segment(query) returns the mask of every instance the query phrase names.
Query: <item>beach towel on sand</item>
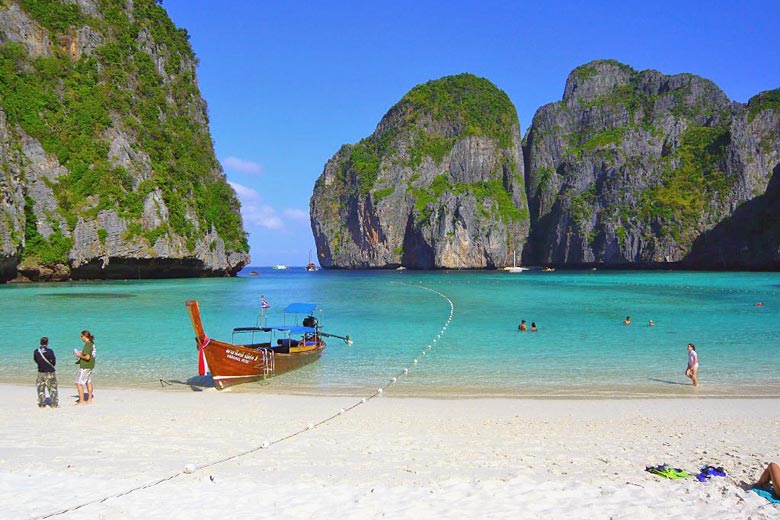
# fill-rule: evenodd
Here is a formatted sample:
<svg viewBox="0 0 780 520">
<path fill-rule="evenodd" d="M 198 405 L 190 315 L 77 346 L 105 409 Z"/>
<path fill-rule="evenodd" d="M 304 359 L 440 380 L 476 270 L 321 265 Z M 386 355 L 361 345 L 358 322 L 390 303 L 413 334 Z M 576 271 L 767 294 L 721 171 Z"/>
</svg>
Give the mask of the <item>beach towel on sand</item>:
<svg viewBox="0 0 780 520">
<path fill-rule="evenodd" d="M 693 476 L 693 475 L 679 468 L 675 468 L 666 464 L 662 464 L 657 466 L 647 466 L 645 470 L 651 473 L 657 475 L 670 479 L 674 479 L 689 478 Z"/>
<path fill-rule="evenodd" d="M 750 490 L 763 497 L 773 503 L 780 503 L 780 499 L 776 498 L 772 492 L 762 488 L 756 487 L 750 488 Z"/>
</svg>

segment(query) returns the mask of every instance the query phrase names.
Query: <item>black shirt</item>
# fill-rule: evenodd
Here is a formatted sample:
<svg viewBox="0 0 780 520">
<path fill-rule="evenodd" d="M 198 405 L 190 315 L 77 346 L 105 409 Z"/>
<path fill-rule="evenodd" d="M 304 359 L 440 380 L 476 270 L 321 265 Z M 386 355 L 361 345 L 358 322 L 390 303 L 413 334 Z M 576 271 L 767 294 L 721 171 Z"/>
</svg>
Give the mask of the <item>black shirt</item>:
<svg viewBox="0 0 780 520">
<path fill-rule="evenodd" d="M 35 350 L 33 356 L 34 361 L 37 363 L 39 372 L 55 372 L 56 358 L 53 350 L 47 347 L 41 347 Z"/>
</svg>

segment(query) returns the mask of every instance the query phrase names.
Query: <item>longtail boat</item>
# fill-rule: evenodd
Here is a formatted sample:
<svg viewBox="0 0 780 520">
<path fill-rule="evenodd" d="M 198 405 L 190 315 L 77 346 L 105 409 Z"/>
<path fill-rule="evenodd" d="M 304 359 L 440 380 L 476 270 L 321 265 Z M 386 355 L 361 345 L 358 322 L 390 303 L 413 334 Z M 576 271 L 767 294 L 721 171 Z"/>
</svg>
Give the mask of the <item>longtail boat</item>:
<svg viewBox="0 0 780 520">
<path fill-rule="evenodd" d="M 285 316 L 292 315 L 295 323 L 290 325 L 243 327 L 234 328 L 231 343 L 209 338 L 204 331 L 197 299 L 186 302 L 194 330 L 197 347 L 199 351 L 199 374 L 206 375 L 205 364 L 208 365 L 216 388 L 220 390 L 237 384 L 260 380 L 296 369 L 313 362 L 320 358 L 326 346 L 323 336 L 337 337 L 350 344 L 349 336 L 343 337 L 321 332 L 317 318 L 313 314 L 318 305 L 307 303 L 294 303 L 285 308 Z M 235 342 L 236 335 L 249 338 L 248 342 L 239 344 Z M 269 338 L 265 341 L 254 341 L 257 335 Z M 296 321 L 301 314 L 305 316 L 300 326 Z"/>
</svg>

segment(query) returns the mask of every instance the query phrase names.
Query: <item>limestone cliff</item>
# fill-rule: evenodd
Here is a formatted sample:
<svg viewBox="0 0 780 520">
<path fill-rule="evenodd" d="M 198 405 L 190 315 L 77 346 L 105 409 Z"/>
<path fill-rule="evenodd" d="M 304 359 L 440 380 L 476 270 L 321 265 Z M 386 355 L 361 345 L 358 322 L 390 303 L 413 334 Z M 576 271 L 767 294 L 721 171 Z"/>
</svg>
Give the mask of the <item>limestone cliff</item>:
<svg viewBox="0 0 780 520">
<path fill-rule="evenodd" d="M 710 81 L 690 74 L 666 75 L 650 70 L 639 72 L 616 61 L 598 61 L 576 68 L 567 79 L 563 100 L 539 108 L 524 142 L 528 196 L 532 230 L 524 256 L 526 262 L 564 265 L 667 266 L 738 268 L 780 268 L 779 230 L 767 231 L 772 219 L 753 223 L 756 239 L 745 237 L 746 231 L 722 223 L 764 212 L 777 193 L 764 195 L 780 163 L 780 91 L 765 92 L 744 104 L 733 102 Z"/>
<path fill-rule="evenodd" d="M 0 223 L 0 282 L 18 277 L 38 280 L 80 278 L 172 277 L 234 274 L 250 260 L 237 200 L 214 155 L 206 113 L 195 76 L 196 61 L 185 30 L 176 28 L 155 0 L 1 0 L 0 7 L 0 195 L 3 201 Z"/>
<path fill-rule="evenodd" d="M 322 267 L 359 268 L 390 268 L 400 266 L 422 269 L 441 268 L 493 268 L 511 264 L 513 251 L 521 252 L 528 232 L 529 219 L 524 188 L 524 169 L 519 124 L 514 106 L 505 94 L 488 81 L 469 74 L 460 74 L 419 85 L 406 94 L 382 119 L 373 134 L 354 145 L 345 145 L 328 162 L 316 183 L 310 204 L 312 227 Z"/>
</svg>

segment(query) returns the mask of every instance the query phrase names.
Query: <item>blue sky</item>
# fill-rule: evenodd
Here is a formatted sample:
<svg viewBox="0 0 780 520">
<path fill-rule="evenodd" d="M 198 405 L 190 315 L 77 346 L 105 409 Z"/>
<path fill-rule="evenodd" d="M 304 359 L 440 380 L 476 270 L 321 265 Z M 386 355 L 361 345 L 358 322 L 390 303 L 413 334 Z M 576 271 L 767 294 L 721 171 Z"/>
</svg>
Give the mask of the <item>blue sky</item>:
<svg viewBox="0 0 780 520">
<path fill-rule="evenodd" d="M 690 72 L 712 80 L 732 99 L 743 103 L 760 91 L 780 87 L 780 44 L 777 39 L 780 1 L 605 1 L 601 2 L 449 1 L 339 1 L 287 2 L 267 0 L 164 0 L 163 4 L 176 25 L 187 29 L 200 62 L 198 70 L 199 87 L 209 107 L 210 126 L 218 159 L 239 196 L 251 247 L 252 265 L 304 265 L 315 248 L 307 211 L 312 189 L 325 164 L 343 144 L 354 143 L 371 134 L 384 113 L 415 85 L 447 75 L 469 72 L 487 78 L 508 94 L 516 106 L 524 135 L 538 106 L 559 100 L 570 70 L 595 59 L 614 58 L 639 70 L 654 69 L 667 74 Z"/>
</svg>

